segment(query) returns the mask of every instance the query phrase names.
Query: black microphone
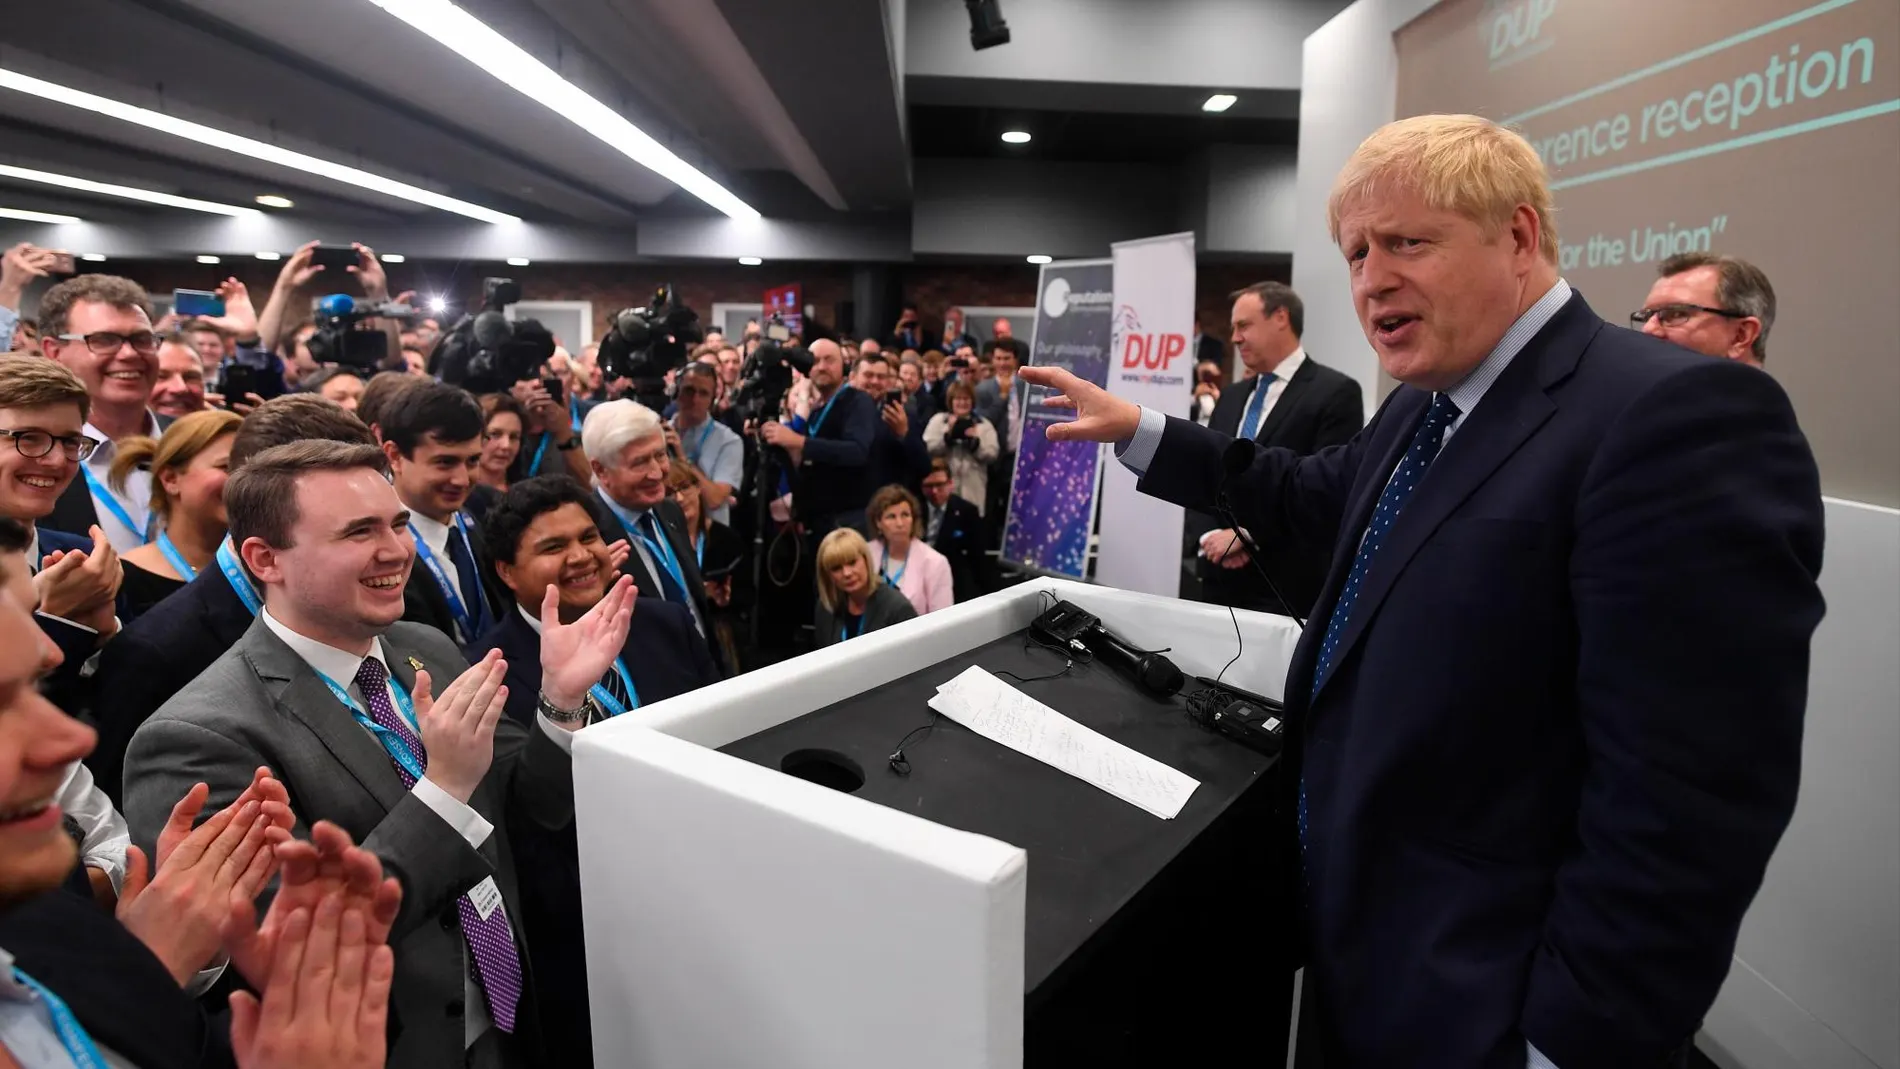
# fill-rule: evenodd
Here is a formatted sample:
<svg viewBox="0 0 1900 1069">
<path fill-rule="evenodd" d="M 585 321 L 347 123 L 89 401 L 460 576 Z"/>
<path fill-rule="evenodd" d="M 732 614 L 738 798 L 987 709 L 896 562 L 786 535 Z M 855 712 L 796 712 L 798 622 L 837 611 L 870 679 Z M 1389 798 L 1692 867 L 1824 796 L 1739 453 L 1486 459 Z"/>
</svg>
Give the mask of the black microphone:
<svg viewBox="0 0 1900 1069">
<path fill-rule="evenodd" d="M 1184 682 L 1183 673 L 1166 656 L 1134 647 L 1107 630 L 1098 621 L 1075 636 L 1096 659 L 1105 661 L 1127 676 L 1143 690 L 1157 697 L 1169 697 L 1179 692 Z"/>
</svg>

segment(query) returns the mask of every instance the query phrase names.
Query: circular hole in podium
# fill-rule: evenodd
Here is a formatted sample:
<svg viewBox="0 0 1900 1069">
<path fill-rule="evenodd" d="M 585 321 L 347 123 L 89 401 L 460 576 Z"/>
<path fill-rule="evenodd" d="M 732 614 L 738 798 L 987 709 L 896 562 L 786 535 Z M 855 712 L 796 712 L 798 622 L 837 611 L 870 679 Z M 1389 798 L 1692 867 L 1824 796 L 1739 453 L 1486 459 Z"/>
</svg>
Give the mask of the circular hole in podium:
<svg viewBox="0 0 1900 1069">
<path fill-rule="evenodd" d="M 855 760 L 841 753 L 824 749 L 807 748 L 793 751 L 781 759 L 780 770 L 786 774 L 846 793 L 853 793 L 864 785 L 865 777 L 861 767 Z"/>
</svg>

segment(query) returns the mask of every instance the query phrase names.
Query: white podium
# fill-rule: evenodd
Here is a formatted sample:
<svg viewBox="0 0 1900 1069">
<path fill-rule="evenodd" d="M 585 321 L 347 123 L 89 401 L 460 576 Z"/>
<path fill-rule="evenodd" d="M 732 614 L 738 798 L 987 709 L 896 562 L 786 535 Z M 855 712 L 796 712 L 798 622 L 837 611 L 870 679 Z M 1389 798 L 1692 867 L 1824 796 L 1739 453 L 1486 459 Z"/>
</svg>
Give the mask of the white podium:
<svg viewBox="0 0 1900 1069">
<path fill-rule="evenodd" d="M 595 1064 L 622 1069 L 1000 1069 L 1022 1065 L 1026 853 L 1009 843 L 956 830 L 713 750 L 1021 630 L 1046 606 L 1045 590 L 1095 613 L 1116 633 L 1145 648 L 1173 647 L 1170 656 L 1186 674 L 1214 677 L 1236 652 L 1236 621 L 1246 651 L 1224 676 L 1234 686 L 1278 698 L 1299 631 L 1290 619 L 1056 580 L 1038 580 L 665 701 L 579 733 L 573 754 Z"/>
</svg>

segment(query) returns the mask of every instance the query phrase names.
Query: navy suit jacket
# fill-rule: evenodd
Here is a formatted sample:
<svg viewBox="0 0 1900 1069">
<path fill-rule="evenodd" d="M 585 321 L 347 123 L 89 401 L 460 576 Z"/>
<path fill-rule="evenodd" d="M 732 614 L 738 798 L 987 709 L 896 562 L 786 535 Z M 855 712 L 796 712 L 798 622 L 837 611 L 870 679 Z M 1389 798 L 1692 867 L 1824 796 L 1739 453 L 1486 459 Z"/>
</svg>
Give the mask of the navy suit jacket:
<svg viewBox="0 0 1900 1069">
<path fill-rule="evenodd" d="M 1795 804 L 1811 635 L 1824 611 L 1818 588 L 1824 525 L 1816 465 L 1784 392 L 1766 373 L 1605 324 L 1576 296 L 1530 341 L 1456 430 L 1388 531 L 1314 697 L 1317 652 L 1371 512 L 1431 401 L 1428 393 L 1400 386 L 1353 441 L 1307 456 L 1242 443 L 1231 490 L 1244 524 L 1332 543 L 1332 567 L 1286 680 L 1288 716 L 1301 728 L 1289 745 L 1286 814 L 1301 783 L 1308 813 L 1304 855 L 1309 969 L 1330 1066 L 1435 1065 L 1523 1069 L 1526 1039 L 1564 1069 L 1655 1065 L 1692 1036 L 1727 975 L 1739 925 Z M 1220 486 L 1228 437 L 1173 419 L 1140 487 L 1190 507 L 1207 507 Z M 1301 871 L 1291 818 L 1279 837 L 1291 873 Z"/>
<path fill-rule="evenodd" d="M 548 1064 L 578 1069 L 593 1065 L 576 839 L 573 825 L 554 831 L 509 816 L 509 832 L 521 881 L 525 928 L 533 935 L 528 944 L 532 970 L 544 989 L 563 992 L 562 997 L 542 1002 Z M 719 681 L 719 674 L 685 607 L 658 598 L 638 597 L 622 656 L 643 706 Z M 488 649 L 500 649 L 507 663 L 507 714 L 532 725 L 541 682 L 540 637 L 511 603 L 498 623 L 471 652 L 478 657 Z"/>
<path fill-rule="evenodd" d="M 217 567 L 210 567 L 127 625 L 102 650 L 92 711 L 99 734 L 98 744 L 85 761 L 102 790 L 121 807 L 125 753 L 134 732 L 142 723 L 240 640 L 254 619 Z"/>
<path fill-rule="evenodd" d="M 97 508 L 91 493 L 90 485 L 83 475 L 76 475 L 56 501 L 51 513 L 38 522 L 38 526 L 42 532 L 50 529 L 86 537 L 91 526 L 99 523 Z M 158 431 L 162 433 L 173 421 L 173 417 L 152 413 Z M 88 537 L 86 547 L 91 545 Z"/>
<path fill-rule="evenodd" d="M 811 413 L 814 421 L 824 412 L 818 431 L 806 439 L 795 485 L 794 510 L 809 527 L 845 513 L 844 522 L 857 527 L 875 487 L 871 483 L 871 454 L 881 422 L 877 411 L 878 402 L 863 392 L 844 384 L 834 396 L 829 413 L 820 406 Z"/>
<path fill-rule="evenodd" d="M 706 621 L 710 632 L 712 617 L 710 604 L 706 597 L 704 581 L 685 531 L 685 518 L 680 506 L 669 497 L 659 502 L 652 510 L 681 569 L 700 619 Z M 637 595 L 665 602 L 664 588 L 658 575 L 644 564 L 638 550 L 628 553 L 621 567 L 622 572 L 634 578 Z M 635 537 L 620 520 L 617 514 L 596 498 L 589 506 L 596 517 L 602 539 L 609 543 L 626 539 L 632 545 Z M 709 633 L 702 642 L 708 649 L 715 665 L 724 669 L 716 644 Z"/>
</svg>

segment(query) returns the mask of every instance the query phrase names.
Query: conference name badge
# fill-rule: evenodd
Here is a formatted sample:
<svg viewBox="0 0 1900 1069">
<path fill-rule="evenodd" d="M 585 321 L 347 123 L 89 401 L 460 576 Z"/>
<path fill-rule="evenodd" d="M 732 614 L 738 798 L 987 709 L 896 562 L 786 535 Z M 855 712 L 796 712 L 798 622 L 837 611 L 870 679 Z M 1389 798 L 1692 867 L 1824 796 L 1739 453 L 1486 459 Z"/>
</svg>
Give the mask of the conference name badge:
<svg viewBox="0 0 1900 1069">
<path fill-rule="evenodd" d="M 468 898 L 477 911 L 481 920 L 487 921 L 502 904 L 502 896 L 492 875 L 485 878 L 468 892 Z"/>
</svg>

